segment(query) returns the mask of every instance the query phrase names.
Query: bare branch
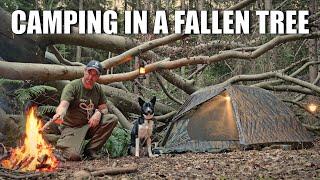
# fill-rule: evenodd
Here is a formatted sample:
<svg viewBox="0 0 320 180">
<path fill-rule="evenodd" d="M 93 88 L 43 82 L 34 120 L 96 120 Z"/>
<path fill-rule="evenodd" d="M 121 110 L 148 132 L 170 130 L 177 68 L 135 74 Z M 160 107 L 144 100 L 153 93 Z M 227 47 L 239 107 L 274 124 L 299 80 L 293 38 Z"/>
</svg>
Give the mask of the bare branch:
<svg viewBox="0 0 320 180">
<path fill-rule="evenodd" d="M 198 87 L 194 86 L 194 80 L 189 80 L 185 79 L 178 75 L 166 69 L 161 69 L 163 70 L 158 70 L 157 72 L 168 81 L 175 85 L 177 87 L 181 89 L 188 94 L 192 94 L 194 92 L 199 89 Z"/>
<path fill-rule="evenodd" d="M 315 92 L 307 88 L 304 88 L 300 86 L 294 85 L 296 86 L 292 85 L 283 85 L 275 86 L 267 85 L 262 87 L 260 87 L 267 90 L 276 91 L 280 91 L 291 92 L 300 93 L 306 95 L 318 95 Z"/>
<path fill-rule="evenodd" d="M 177 103 L 181 105 L 183 104 L 182 102 L 173 96 L 168 92 L 160 78 L 160 76 L 156 73 L 154 73 L 156 78 L 165 94 L 172 100 Z"/>
<path fill-rule="evenodd" d="M 222 49 L 228 49 L 239 48 L 243 48 L 247 45 L 238 42 L 228 41 L 215 40 L 207 43 L 199 44 L 195 46 L 189 47 L 177 47 L 165 46 L 159 47 L 155 49 L 155 52 L 168 55 L 168 54 L 172 54 L 183 53 L 187 51 L 192 51 L 192 53 L 197 53 L 197 54 L 205 52 L 211 49 L 217 49 L 215 50 Z"/>
<path fill-rule="evenodd" d="M 131 130 L 133 125 L 132 125 L 122 113 L 111 101 L 107 101 L 107 104 L 110 109 L 113 113 L 114 114 L 117 116 L 120 123 L 123 127 L 129 130 Z"/>
<path fill-rule="evenodd" d="M 296 102 L 300 101 L 307 95 L 303 94 L 297 97 L 292 101 Z M 320 78 L 320 73 L 318 72 L 317 78 L 311 83 L 313 84 L 317 84 L 319 82 Z"/>
<path fill-rule="evenodd" d="M 50 48 L 48 49 L 52 51 L 52 52 L 62 64 L 74 66 L 85 66 L 81 63 L 77 62 L 71 62 L 64 58 L 63 57 L 58 50 L 54 45 L 51 45 L 47 48 Z"/>
<path fill-rule="evenodd" d="M 171 34 L 173 35 L 166 36 L 162 38 L 161 38 L 146 42 L 123 53 L 119 55 L 106 60 L 102 62 L 102 65 L 107 69 L 124 63 L 129 61 L 133 59 L 132 57 L 140 54 L 147 51 L 159 46 L 170 43 L 183 38 L 186 36 L 182 34 Z"/>
<path fill-rule="evenodd" d="M 176 113 L 176 111 L 173 111 L 171 112 L 161 116 L 156 116 L 153 118 L 157 121 L 164 122 L 168 122 L 168 119 L 172 118 Z"/>
<path fill-rule="evenodd" d="M 293 83 L 311 90 L 317 93 L 318 94 L 320 94 L 320 87 L 317 86 L 302 80 L 285 75 L 279 72 L 267 72 L 267 73 L 248 75 L 241 75 L 235 76 L 220 84 L 220 85 L 225 86 L 231 84 L 233 84 L 240 81 L 255 81 L 267 79 L 272 78 L 279 78 L 286 81 Z M 297 88 L 299 87 L 292 87 L 292 86 L 290 87 L 292 91 L 296 91 L 301 93 L 301 92 L 305 91 L 306 94 L 312 93 L 305 90 L 307 89 Z M 269 90 L 277 89 L 277 87 L 267 86 L 266 87 L 262 87 L 262 88 L 271 89 Z M 287 88 L 289 91 L 289 86 L 286 87 L 278 87 L 278 91 L 280 88 L 284 89 Z M 258 87 L 254 84 L 250 86 L 256 87 Z"/>
<path fill-rule="evenodd" d="M 201 67 L 194 72 L 190 75 L 189 75 L 187 79 L 189 80 L 193 78 L 192 77 L 203 71 L 208 65 L 209 64 L 204 64 L 206 65 L 202 65 L 202 67 Z"/>
<path fill-rule="evenodd" d="M 288 76 L 294 77 L 296 76 L 304 70 L 311 65 L 318 64 L 320 64 L 320 61 L 311 61 L 313 62 L 308 62 L 306 63 L 295 71 Z M 255 84 L 255 86 L 260 87 L 262 87 L 268 85 L 277 84 L 283 82 L 282 80 L 272 80 L 274 81 L 263 82 Z M 300 61 L 295 63 L 294 63 L 286 68 L 282 70 L 281 70 L 278 72 L 284 73 L 288 71 L 294 67 L 295 66 L 299 64 L 303 61 L 306 61 L 310 58 L 305 58 Z"/>
</svg>

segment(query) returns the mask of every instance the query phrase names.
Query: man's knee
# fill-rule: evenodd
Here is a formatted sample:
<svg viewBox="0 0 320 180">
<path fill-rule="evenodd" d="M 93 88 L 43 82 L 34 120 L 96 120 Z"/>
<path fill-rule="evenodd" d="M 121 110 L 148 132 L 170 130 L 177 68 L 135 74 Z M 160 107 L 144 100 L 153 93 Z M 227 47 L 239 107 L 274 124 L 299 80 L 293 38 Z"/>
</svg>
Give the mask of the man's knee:
<svg viewBox="0 0 320 180">
<path fill-rule="evenodd" d="M 108 123 L 112 123 L 117 124 L 118 122 L 118 117 L 116 115 L 112 114 L 107 114 L 103 116 L 102 119 L 102 123 L 104 124 Z"/>
</svg>

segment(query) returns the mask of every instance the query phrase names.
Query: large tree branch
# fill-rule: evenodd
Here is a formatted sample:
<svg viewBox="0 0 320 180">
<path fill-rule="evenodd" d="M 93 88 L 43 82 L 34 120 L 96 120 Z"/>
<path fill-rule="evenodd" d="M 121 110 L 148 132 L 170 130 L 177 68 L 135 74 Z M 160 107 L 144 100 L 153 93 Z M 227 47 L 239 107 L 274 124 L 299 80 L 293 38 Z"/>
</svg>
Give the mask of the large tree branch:
<svg viewBox="0 0 320 180">
<path fill-rule="evenodd" d="M 161 38 L 146 42 L 123 53 L 119 55 L 106 60 L 102 62 L 102 64 L 106 69 L 125 63 L 133 59 L 133 56 L 135 56 L 152 49 L 159 46 L 170 43 L 183 38 L 186 36 L 182 34 L 171 34 L 173 35 L 166 36 L 162 38 Z"/>
<path fill-rule="evenodd" d="M 33 36 L 37 41 L 37 42 L 43 46 L 47 46 L 57 44 L 78 45 L 92 48 L 99 49 L 116 53 L 121 53 L 125 50 L 131 49 L 131 48 L 136 46 L 139 45 L 139 41 L 137 40 L 126 37 L 114 35 L 100 34 L 78 34 L 78 28 L 73 27 L 72 29 L 72 33 L 70 34 L 59 34 L 37 35 L 33 35 Z"/>
<path fill-rule="evenodd" d="M 227 41 L 215 40 L 207 43 L 197 44 L 199 45 L 193 46 L 181 47 L 163 46 L 156 48 L 154 51 L 160 54 L 167 55 L 171 55 L 182 54 L 182 55 L 186 53 L 193 54 L 200 54 L 206 52 L 210 50 L 219 50 L 224 49 L 222 50 L 228 49 L 232 49 L 241 47 L 245 47 L 246 45 L 241 43 L 232 41 Z"/>
</svg>

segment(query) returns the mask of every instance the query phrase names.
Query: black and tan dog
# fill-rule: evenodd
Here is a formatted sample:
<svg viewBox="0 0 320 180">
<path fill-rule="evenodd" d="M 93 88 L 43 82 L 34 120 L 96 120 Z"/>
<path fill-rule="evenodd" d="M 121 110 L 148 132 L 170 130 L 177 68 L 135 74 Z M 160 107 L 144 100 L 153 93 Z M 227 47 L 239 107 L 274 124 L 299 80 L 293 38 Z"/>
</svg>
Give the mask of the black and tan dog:
<svg viewBox="0 0 320 180">
<path fill-rule="evenodd" d="M 135 156 L 139 157 L 140 153 L 140 145 L 141 147 L 145 145 L 147 146 L 148 154 L 149 157 L 154 157 L 157 155 L 152 154 L 151 145 L 151 138 L 153 130 L 154 121 L 154 110 L 156 99 L 156 97 L 153 97 L 150 102 L 146 102 L 140 98 L 139 99 L 139 104 L 141 108 L 141 114 L 139 118 L 134 123 L 131 133 L 131 140 L 129 148 L 129 154 L 135 154 Z"/>
</svg>

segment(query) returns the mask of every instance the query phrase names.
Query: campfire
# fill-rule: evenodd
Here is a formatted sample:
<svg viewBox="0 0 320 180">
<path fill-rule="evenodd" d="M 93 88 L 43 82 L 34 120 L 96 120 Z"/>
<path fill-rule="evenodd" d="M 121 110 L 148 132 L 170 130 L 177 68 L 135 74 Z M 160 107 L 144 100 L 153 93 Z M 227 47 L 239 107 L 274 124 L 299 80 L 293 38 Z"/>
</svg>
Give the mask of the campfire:
<svg viewBox="0 0 320 180">
<path fill-rule="evenodd" d="M 52 171 L 58 166 L 58 159 L 54 156 L 52 146 L 45 141 L 40 131 L 39 131 L 43 125 L 41 120 L 37 119 L 36 114 L 35 116 L 36 108 L 32 107 L 29 111 L 27 116 L 25 137 L 23 145 L 14 149 L 10 150 L 10 156 L 4 160 L 1 161 L 1 165 L 5 168 L 9 169 L 25 171 Z"/>
</svg>

